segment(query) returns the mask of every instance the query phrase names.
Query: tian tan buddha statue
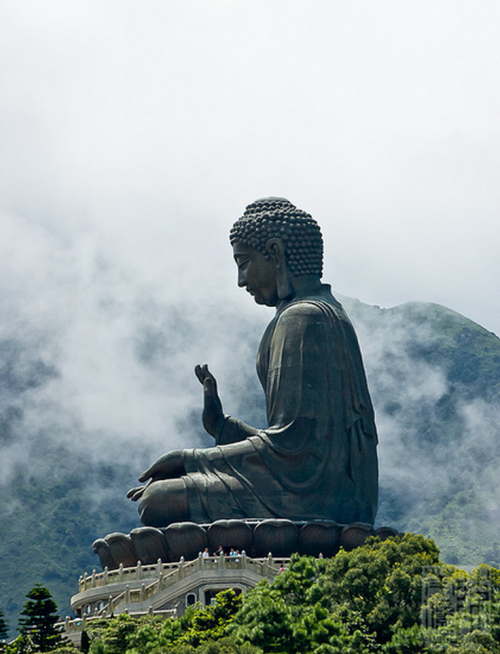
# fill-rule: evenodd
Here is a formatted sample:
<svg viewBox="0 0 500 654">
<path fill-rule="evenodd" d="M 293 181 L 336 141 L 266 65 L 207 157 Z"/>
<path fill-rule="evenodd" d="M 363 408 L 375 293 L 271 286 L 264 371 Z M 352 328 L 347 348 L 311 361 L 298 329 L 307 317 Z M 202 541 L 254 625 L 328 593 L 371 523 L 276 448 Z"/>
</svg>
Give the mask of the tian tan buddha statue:
<svg viewBox="0 0 500 654">
<path fill-rule="evenodd" d="M 270 197 L 251 203 L 230 231 L 230 239 L 238 272 L 238 285 L 246 289 L 257 303 L 276 308 L 275 315 L 264 333 L 257 356 L 257 372 L 266 397 L 268 428 L 257 429 L 223 413 L 215 378 L 206 365 L 196 367 L 195 372 L 204 389 L 203 425 L 214 440 L 214 447 L 169 452 L 158 459 L 139 479 L 146 485 L 129 490 L 128 497 L 138 502 L 142 525 L 160 527 L 185 521 L 202 524 L 230 518 L 262 520 L 281 517 L 294 521 L 326 520 L 346 524 L 357 522 L 373 524 L 376 515 L 378 490 L 377 439 L 374 415 L 357 338 L 351 323 L 339 302 L 333 296 L 329 285 L 322 284 L 323 241 L 318 224 L 312 217 L 283 198 Z"/>
</svg>

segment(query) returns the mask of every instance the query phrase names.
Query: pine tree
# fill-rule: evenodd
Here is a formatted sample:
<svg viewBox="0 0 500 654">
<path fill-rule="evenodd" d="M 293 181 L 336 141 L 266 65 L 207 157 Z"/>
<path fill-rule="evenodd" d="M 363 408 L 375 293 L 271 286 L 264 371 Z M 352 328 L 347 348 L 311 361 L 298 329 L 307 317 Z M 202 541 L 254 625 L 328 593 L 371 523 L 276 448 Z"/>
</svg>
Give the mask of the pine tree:
<svg viewBox="0 0 500 654">
<path fill-rule="evenodd" d="M 5 619 L 2 609 L 0 609 L 0 643 L 8 638 L 8 625 L 6 620 Z"/>
<path fill-rule="evenodd" d="M 61 638 L 60 634 L 55 630 L 55 625 L 58 620 L 57 612 L 57 607 L 48 589 L 38 584 L 28 592 L 26 596 L 28 600 L 24 606 L 23 610 L 19 619 L 19 629 L 21 633 L 29 636 L 35 648 L 42 652 L 46 652 L 56 647 L 60 644 Z"/>
</svg>

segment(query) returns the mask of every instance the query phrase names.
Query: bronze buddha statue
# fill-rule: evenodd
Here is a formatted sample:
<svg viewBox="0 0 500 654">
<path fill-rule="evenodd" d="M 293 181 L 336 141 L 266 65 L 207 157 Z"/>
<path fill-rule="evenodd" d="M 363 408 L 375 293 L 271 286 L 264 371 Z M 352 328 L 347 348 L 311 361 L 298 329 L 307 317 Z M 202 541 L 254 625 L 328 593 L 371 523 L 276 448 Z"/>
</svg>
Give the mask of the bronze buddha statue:
<svg viewBox="0 0 500 654">
<path fill-rule="evenodd" d="M 140 501 L 139 510 L 143 525 L 163 528 L 174 522 L 189 521 L 202 524 L 225 518 L 251 519 L 286 518 L 294 521 L 330 520 L 345 524 L 359 522 L 373 524 L 377 508 L 378 487 L 377 438 L 374 415 L 357 338 L 350 321 L 328 285 L 322 284 L 323 243 L 319 226 L 312 217 L 283 198 L 260 199 L 250 205 L 231 230 L 230 239 L 238 272 L 238 284 L 249 292 L 257 303 L 276 308 L 275 316 L 264 333 L 257 356 L 257 372 L 265 394 L 268 423 L 267 429 L 257 429 L 224 414 L 217 390 L 216 380 L 206 365 L 196 367 L 195 373 L 204 387 L 203 425 L 216 441 L 213 447 L 170 452 L 158 459 L 139 479 L 146 485 L 129 490 L 128 497 Z"/>
</svg>

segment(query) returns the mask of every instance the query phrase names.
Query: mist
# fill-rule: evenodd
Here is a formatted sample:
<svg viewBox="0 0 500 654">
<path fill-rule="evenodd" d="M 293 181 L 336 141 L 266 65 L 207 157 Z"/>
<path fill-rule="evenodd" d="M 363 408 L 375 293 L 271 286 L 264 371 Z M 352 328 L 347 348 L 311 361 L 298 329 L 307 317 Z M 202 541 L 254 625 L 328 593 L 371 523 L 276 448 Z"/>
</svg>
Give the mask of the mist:
<svg viewBox="0 0 500 654">
<path fill-rule="evenodd" d="M 388 310 L 368 306 L 348 298 L 342 299 L 355 325 L 360 341 L 375 409 L 379 436 L 380 488 L 381 492 L 377 522 L 392 525 L 403 531 L 413 531 L 434 536 L 445 561 L 456 564 L 471 565 L 487 561 L 498 565 L 495 547 L 500 535 L 500 483 L 497 472 L 500 451 L 499 394 L 500 371 L 497 364 L 489 370 L 485 349 L 491 347 L 498 363 L 499 339 L 452 311 L 428 303 L 412 303 Z M 481 554 L 471 552 L 470 545 L 474 541 L 482 543 Z M 477 358 L 479 351 L 484 358 L 481 363 Z"/>
<path fill-rule="evenodd" d="M 2 457 L 2 478 L 6 480 L 16 458 L 25 459 L 25 440 L 37 430 L 50 431 L 58 438 L 90 456 L 119 461 L 134 458 L 138 449 L 159 454 L 164 450 L 196 444 L 201 435 L 184 434 L 180 424 L 197 408 L 200 426 L 202 389 L 194 374 L 195 363 L 208 361 L 227 385 L 226 394 L 229 403 L 240 404 L 248 375 L 256 376 L 251 365 L 240 371 L 241 363 L 227 353 L 238 350 L 244 363 L 253 356 L 258 337 L 254 325 L 258 325 L 258 317 L 246 319 L 244 313 L 236 324 L 237 307 L 221 310 L 220 290 L 213 294 L 213 303 L 201 303 L 194 288 L 192 297 L 183 299 L 176 292 L 146 284 L 129 268 L 124 269 L 92 247 L 45 229 L 38 229 L 33 240 L 20 246 L 27 225 L 9 220 L 5 250 L 2 254 L 3 281 L 9 280 L 2 292 L 2 312 L 5 317 L 0 332 L 4 355 L 4 404 L 10 406 L 8 417 L 10 431 Z M 11 255 L 18 250 L 26 257 L 23 261 Z M 223 323 L 229 320 L 236 323 L 232 330 Z"/>
<path fill-rule="evenodd" d="M 417 301 L 443 304 L 500 335 L 499 176 L 500 161 L 499 4 L 488 0 L 397 1 L 280 0 L 245 3 L 234 0 L 151 0 L 147 3 L 118 0 L 17 0 L 0 8 L 0 82 L 4 91 L 0 111 L 0 517 L 8 523 L 16 553 L 0 543 L 6 579 L 17 579 L 18 552 L 45 553 L 30 573 L 68 595 L 68 570 L 56 570 L 60 551 L 52 533 L 16 527 L 27 511 L 11 488 L 39 489 L 46 479 L 75 479 L 76 526 L 88 537 L 89 556 L 72 561 L 69 535 L 66 555 L 75 576 L 91 566 L 91 542 L 105 532 L 138 526 L 137 508 L 124 497 L 144 468 L 167 450 L 211 445 L 201 425 L 202 389 L 193 372 L 195 364 L 207 362 L 216 376 L 225 411 L 257 427 L 266 426 L 263 395 L 254 369 L 258 342 L 273 313 L 239 289 L 227 232 L 251 201 L 270 195 L 284 196 L 318 220 L 325 238 L 325 280 L 343 300 L 358 332 L 378 423 L 381 495 L 378 523 L 438 534 L 448 495 L 463 493 L 467 514 L 447 516 L 453 541 L 446 552 L 447 561 L 466 560 L 460 534 L 475 531 L 491 542 L 498 541 L 499 490 L 494 467 L 500 442 L 497 386 L 473 394 L 474 384 L 457 384 L 444 361 L 425 352 L 445 347 L 432 328 L 400 311 L 384 313 L 382 309 Z M 8 611 L 14 616 L 21 605 L 24 590 L 18 583 Z M 438 432 L 446 419 L 447 434 Z"/>
<path fill-rule="evenodd" d="M 26 223 L 18 257 L 23 257 L 25 239 L 41 225 L 78 244 L 77 251 L 97 249 L 124 269 L 135 268 L 142 283 L 168 286 L 169 293 L 211 299 L 215 287 L 233 302 L 233 279 L 228 271 L 227 230 L 249 202 L 267 195 L 283 195 L 317 218 L 327 242 L 326 276 L 342 294 L 387 307 L 411 300 L 434 301 L 451 307 L 499 333 L 497 239 L 500 93 L 498 87 L 499 46 L 495 27 L 500 10 L 494 1 L 403 4 L 396 1 L 342 3 L 324 0 L 239 3 L 229 0 L 173 2 L 74 2 L 21 0 L 2 9 L 0 81 L 6 91 L 2 105 L 0 215 Z"/>
</svg>

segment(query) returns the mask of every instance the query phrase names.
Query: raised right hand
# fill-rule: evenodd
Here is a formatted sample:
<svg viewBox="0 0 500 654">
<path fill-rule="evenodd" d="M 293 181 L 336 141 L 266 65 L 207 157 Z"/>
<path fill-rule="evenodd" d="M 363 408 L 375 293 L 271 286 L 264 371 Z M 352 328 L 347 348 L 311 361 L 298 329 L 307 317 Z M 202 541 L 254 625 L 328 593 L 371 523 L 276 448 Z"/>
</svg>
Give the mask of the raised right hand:
<svg viewBox="0 0 500 654">
<path fill-rule="evenodd" d="M 221 400 L 218 395 L 216 379 L 209 370 L 207 364 L 195 366 L 195 373 L 198 379 L 204 388 L 204 405 L 202 417 L 203 424 L 206 431 L 215 438 L 217 431 L 217 424 L 221 421 L 224 416 Z"/>
</svg>

